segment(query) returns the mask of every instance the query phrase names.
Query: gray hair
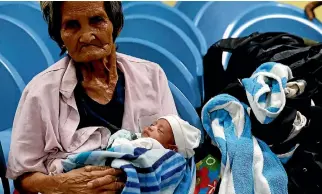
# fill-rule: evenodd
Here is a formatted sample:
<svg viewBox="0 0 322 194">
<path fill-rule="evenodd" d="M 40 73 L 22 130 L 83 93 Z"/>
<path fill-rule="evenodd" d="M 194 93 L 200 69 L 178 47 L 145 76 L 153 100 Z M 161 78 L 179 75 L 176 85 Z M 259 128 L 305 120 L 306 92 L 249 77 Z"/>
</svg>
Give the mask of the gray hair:
<svg viewBox="0 0 322 194">
<path fill-rule="evenodd" d="M 62 1 L 41 1 L 40 4 L 41 9 L 43 14 L 43 16 L 48 25 L 48 32 L 50 36 L 58 45 L 61 49 L 61 55 L 66 52 L 66 49 L 60 35 L 61 25 L 61 18 L 62 20 L 61 9 Z M 114 42 L 115 40 L 122 28 L 124 23 L 124 17 L 122 9 L 122 5 L 120 1 L 104 1 L 104 4 L 105 10 L 113 26 L 113 38 Z"/>
</svg>

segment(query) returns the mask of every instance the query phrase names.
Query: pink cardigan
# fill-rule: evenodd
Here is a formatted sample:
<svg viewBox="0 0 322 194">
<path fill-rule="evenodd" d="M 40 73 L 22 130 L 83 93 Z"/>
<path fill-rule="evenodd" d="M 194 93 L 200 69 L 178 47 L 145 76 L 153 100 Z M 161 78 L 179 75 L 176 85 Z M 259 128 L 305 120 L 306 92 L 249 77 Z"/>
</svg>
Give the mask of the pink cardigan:
<svg viewBox="0 0 322 194">
<path fill-rule="evenodd" d="M 103 127 L 88 127 L 76 130 L 80 120 L 73 92 L 77 82 L 74 63 L 66 57 L 33 78 L 33 79 L 26 87 L 23 93 L 18 106 L 15 117 L 12 132 L 12 137 L 8 164 L 7 177 L 14 179 L 26 172 L 41 172 L 47 174 L 56 174 L 62 172 L 61 160 L 66 158 L 69 155 L 85 151 L 106 148 L 110 134 L 109 130 Z M 122 128 L 136 132 L 140 132 L 143 127 L 150 124 L 159 117 L 169 114 L 177 114 L 176 108 L 174 102 L 165 73 L 158 65 L 151 62 L 117 53 L 117 62 L 118 66 L 125 76 L 125 102 Z"/>
</svg>

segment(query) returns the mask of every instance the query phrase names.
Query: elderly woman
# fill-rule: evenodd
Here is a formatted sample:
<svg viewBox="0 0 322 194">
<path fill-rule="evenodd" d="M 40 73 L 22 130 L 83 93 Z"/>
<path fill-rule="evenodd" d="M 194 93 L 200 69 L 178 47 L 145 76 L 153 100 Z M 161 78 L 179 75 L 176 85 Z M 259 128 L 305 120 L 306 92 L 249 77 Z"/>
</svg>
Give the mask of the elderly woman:
<svg viewBox="0 0 322 194">
<path fill-rule="evenodd" d="M 121 127 L 139 133 L 143 126 L 149 125 L 158 117 L 169 114 L 177 114 L 174 102 L 168 84 L 166 76 L 161 68 L 156 64 L 122 54 L 116 53 L 115 40 L 123 27 L 123 18 L 121 2 L 56 2 L 41 2 L 42 11 L 47 22 L 50 36 L 60 47 L 63 53 L 68 52 L 67 56 L 33 78 L 24 91 L 17 109 L 13 127 L 11 148 L 9 158 L 7 176 L 15 181 L 15 185 L 21 193 L 113 193 L 121 190 L 125 180 L 122 177 L 122 172 L 113 168 L 90 166 L 63 173 L 61 161 L 69 155 L 91 150 L 104 149 L 107 145 L 109 136 Z"/>
</svg>

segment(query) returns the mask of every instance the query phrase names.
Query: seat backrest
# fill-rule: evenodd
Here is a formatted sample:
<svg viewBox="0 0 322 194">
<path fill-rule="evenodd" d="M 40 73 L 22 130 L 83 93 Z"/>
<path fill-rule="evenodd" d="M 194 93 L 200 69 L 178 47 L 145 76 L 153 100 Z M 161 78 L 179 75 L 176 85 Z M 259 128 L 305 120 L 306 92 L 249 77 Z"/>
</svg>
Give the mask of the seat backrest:
<svg viewBox="0 0 322 194">
<path fill-rule="evenodd" d="M 138 3 L 135 2 L 125 5 L 123 11 L 125 15 L 129 15 L 138 14 L 153 16 L 163 19 L 171 23 L 176 26 L 184 32 L 193 42 L 198 48 L 201 54 L 203 55 L 206 53 L 207 49 L 205 40 L 199 29 L 195 27 L 191 20 L 181 12 L 176 9 L 173 8 L 164 4 L 156 2 L 140 2 Z"/>
<path fill-rule="evenodd" d="M 249 35 L 254 32 L 285 32 L 320 42 L 322 41 L 322 29 L 318 26 L 307 20 L 296 16 L 291 15 L 277 14 L 273 14 L 271 15 L 261 16 L 248 21 L 248 22 L 239 27 L 233 34 L 232 37 L 238 37 L 245 36 Z"/>
<path fill-rule="evenodd" d="M 174 99 L 178 113 L 182 119 L 187 121 L 188 122 L 192 125 L 201 130 L 202 136 L 202 142 L 204 136 L 203 129 L 200 118 L 197 113 L 193 106 L 192 106 L 188 100 L 180 90 L 173 84 L 169 81 L 168 83 Z"/>
<path fill-rule="evenodd" d="M 45 44 L 38 36 L 35 32 L 23 23 L 11 17 L 0 14 L 0 37 L 2 37 L 0 43 L 0 51 L 5 58 L 16 68 L 18 72 L 26 83 L 30 81 L 36 74 L 42 71 L 54 63 L 54 61 L 48 49 Z"/>
<path fill-rule="evenodd" d="M 203 80 L 201 79 L 203 72 L 202 59 L 198 49 L 187 35 L 181 30 L 177 27 L 170 23 L 162 19 L 150 16 L 138 15 L 131 15 L 125 17 L 125 22 L 126 24 L 120 33 L 120 37 L 128 37 L 137 38 L 149 41 L 158 45 L 162 47 L 167 50 L 179 59 L 187 68 L 194 77 L 198 77 L 198 80 Z M 199 82 L 199 83 L 201 87 L 201 82 Z"/>
<path fill-rule="evenodd" d="M 0 187 L 0 192 L 4 194 L 10 194 L 10 189 L 9 182 L 5 175 L 6 175 L 6 163 L 4 157 L 3 151 L 2 149 L 1 140 L 0 143 L 0 179 L 2 183 L 2 187 L 4 188 L 1 188 Z M 1 192 L 2 189 L 3 189 L 3 192 Z"/>
<path fill-rule="evenodd" d="M 207 1 L 178 1 L 174 7 L 183 13 L 190 19 L 193 21 L 195 17 L 203 5 L 207 3 Z"/>
<path fill-rule="evenodd" d="M 60 48 L 58 46 L 50 37 L 48 33 L 48 26 L 44 19 L 43 20 L 42 11 L 41 13 L 39 2 L 23 2 L 8 1 L 6 2 L 1 2 L 0 5 L 0 14 L 5 15 L 16 19 L 23 23 L 32 29 L 40 38 L 45 44 L 48 48 L 55 61 L 58 61 L 61 57 L 59 56 L 60 52 Z"/>
<path fill-rule="evenodd" d="M 232 22 L 230 28 L 227 28 L 225 33 L 224 34 L 223 38 L 227 38 L 231 36 L 235 31 L 237 29 L 242 25 L 255 18 L 257 18 L 263 16 L 278 14 L 291 15 L 299 17 L 306 19 L 307 17 L 302 9 L 299 8 L 291 5 L 273 2 L 268 2 L 270 3 L 260 4 L 252 7 L 236 18 L 234 22 Z M 320 24 L 322 23 L 315 19 L 312 22 L 318 25 L 322 25 Z"/>
<path fill-rule="evenodd" d="M 200 107 L 201 103 L 200 93 L 199 92 L 197 79 L 191 75 L 191 74 L 187 69 L 182 63 L 182 62 L 169 52 L 163 48 L 155 44 L 148 41 L 135 38 L 117 38 L 116 42 L 119 52 L 133 56 L 139 58 L 154 62 L 160 65 L 166 74 L 167 78 L 179 88 L 188 98 L 191 103 L 195 107 Z"/>
<path fill-rule="evenodd" d="M 0 96 L 0 105 L 1 109 L 0 116 L 0 131 L 7 129 L 12 127 L 13 120 L 18 103 L 22 92 L 25 86 L 25 84 L 20 76 L 15 69 L 9 62 L 8 60 L 3 57 L 0 52 L 0 75 L 1 79 L 0 88 L 1 93 Z"/>
<path fill-rule="evenodd" d="M 244 12 L 244 11 L 253 6 L 260 4 L 266 3 L 268 2 L 244 1 L 213 1 L 205 3 L 199 11 L 194 20 L 194 24 L 198 27 L 204 36 L 207 44 L 208 48 L 217 41 L 221 39 L 226 29 L 230 27 L 230 23 L 234 21 L 234 19 Z"/>
</svg>

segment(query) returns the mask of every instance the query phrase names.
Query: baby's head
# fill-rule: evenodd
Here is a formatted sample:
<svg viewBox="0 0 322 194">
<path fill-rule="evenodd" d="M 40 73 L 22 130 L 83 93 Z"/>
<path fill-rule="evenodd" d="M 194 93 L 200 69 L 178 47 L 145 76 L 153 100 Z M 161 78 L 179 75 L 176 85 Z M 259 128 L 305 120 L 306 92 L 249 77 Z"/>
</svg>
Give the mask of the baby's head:
<svg viewBox="0 0 322 194">
<path fill-rule="evenodd" d="M 149 126 L 144 128 L 142 132 L 142 137 L 149 137 L 154 139 L 158 141 L 164 148 L 173 150 L 178 152 L 184 155 L 184 157 L 189 158 L 194 155 L 193 149 L 199 146 L 200 138 L 201 138 L 201 134 L 200 130 L 194 127 L 187 122 L 181 119 L 175 115 L 169 115 L 160 118 L 153 123 Z"/>
</svg>

